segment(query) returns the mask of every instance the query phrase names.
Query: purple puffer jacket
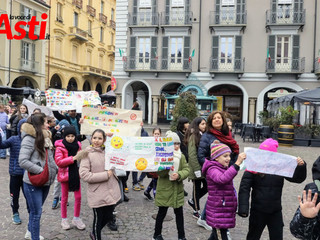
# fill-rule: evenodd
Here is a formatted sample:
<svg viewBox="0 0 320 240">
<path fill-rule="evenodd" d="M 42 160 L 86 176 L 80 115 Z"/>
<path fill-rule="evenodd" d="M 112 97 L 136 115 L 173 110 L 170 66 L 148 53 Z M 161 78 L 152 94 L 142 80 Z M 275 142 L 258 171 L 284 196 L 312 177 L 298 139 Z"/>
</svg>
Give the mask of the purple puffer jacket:
<svg viewBox="0 0 320 240">
<path fill-rule="evenodd" d="M 215 228 L 220 229 L 234 228 L 236 220 L 235 217 L 236 216 L 237 200 L 233 184 L 233 179 L 238 173 L 234 166 L 227 168 L 222 165 L 216 161 L 211 161 L 206 159 L 202 169 L 203 174 L 206 176 L 208 188 L 208 197 L 206 209 L 206 220 L 209 225 Z"/>
</svg>

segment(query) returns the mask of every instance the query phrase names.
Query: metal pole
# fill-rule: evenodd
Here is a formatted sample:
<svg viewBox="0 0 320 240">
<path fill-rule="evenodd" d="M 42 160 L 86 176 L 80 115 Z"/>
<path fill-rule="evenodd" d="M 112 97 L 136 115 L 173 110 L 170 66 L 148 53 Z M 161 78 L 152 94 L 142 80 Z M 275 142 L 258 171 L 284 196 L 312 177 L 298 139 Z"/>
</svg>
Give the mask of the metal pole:
<svg viewBox="0 0 320 240">
<path fill-rule="evenodd" d="M 201 47 L 201 18 L 202 14 L 201 16 L 202 10 L 202 0 L 200 0 L 200 4 L 199 17 L 199 33 L 198 42 L 199 40 L 198 47 L 199 45 L 198 52 L 198 72 L 200 72 L 200 63 Z"/>
<path fill-rule="evenodd" d="M 9 70 L 8 68 L 9 72 L 7 84 L 7 86 L 9 86 L 11 78 L 11 41 L 13 40 L 9 39 Z M 11 0 L 10 3 L 10 16 L 12 15 L 12 1 L 14 0 Z M 10 26 L 12 26 L 11 22 L 12 23 L 11 17 L 10 20 Z"/>
</svg>

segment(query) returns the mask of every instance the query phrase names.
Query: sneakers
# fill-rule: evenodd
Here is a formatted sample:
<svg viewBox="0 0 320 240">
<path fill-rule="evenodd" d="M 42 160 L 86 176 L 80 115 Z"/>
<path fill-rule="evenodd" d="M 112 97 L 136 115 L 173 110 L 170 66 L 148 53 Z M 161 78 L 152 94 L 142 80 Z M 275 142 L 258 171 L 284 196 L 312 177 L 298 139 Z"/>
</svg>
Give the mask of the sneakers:
<svg viewBox="0 0 320 240">
<path fill-rule="evenodd" d="M 150 201 L 154 200 L 153 199 L 149 192 L 145 191 L 144 192 L 144 196 Z"/>
<path fill-rule="evenodd" d="M 185 197 L 189 195 L 188 194 L 184 189 L 184 195 Z"/>
<path fill-rule="evenodd" d="M 69 223 L 68 220 L 69 219 L 62 219 L 61 221 L 61 225 L 62 229 L 67 230 L 71 228 Z"/>
<path fill-rule="evenodd" d="M 124 202 L 128 202 L 129 200 L 129 199 L 124 193 Z"/>
<path fill-rule="evenodd" d="M 90 236 L 91 240 L 95 240 L 95 236 L 94 235 L 91 231 L 90 234 Z"/>
<path fill-rule="evenodd" d="M 59 206 L 59 198 L 54 198 L 53 201 L 52 205 L 52 209 L 57 209 Z"/>
<path fill-rule="evenodd" d="M 193 217 L 197 219 L 199 219 L 200 215 L 199 211 L 194 211 L 193 213 Z"/>
<path fill-rule="evenodd" d="M 27 229 L 24 239 L 31 240 L 31 232 Z M 44 237 L 40 235 L 39 238 L 40 240 L 44 240 Z"/>
<path fill-rule="evenodd" d="M 138 182 L 138 184 L 141 190 L 144 190 L 144 186 L 142 182 Z"/>
<path fill-rule="evenodd" d="M 227 236 L 228 240 L 232 240 L 230 233 L 229 229 L 228 231 L 227 229 Z"/>
<path fill-rule="evenodd" d="M 194 212 L 196 211 L 195 204 L 193 200 L 194 199 L 190 199 L 186 202 L 188 203 L 190 207 L 193 207 L 191 208 L 195 211 Z"/>
<path fill-rule="evenodd" d="M 153 240 L 164 240 L 162 236 L 163 235 L 159 235 L 155 237 L 153 237 Z"/>
<path fill-rule="evenodd" d="M 140 191 L 141 189 L 139 185 L 140 184 L 137 184 L 133 185 L 133 190 L 136 191 Z"/>
<path fill-rule="evenodd" d="M 124 187 L 124 192 L 127 193 L 129 193 L 129 190 L 127 186 L 125 189 Z"/>
<path fill-rule="evenodd" d="M 17 225 L 21 224 L 22 221 L 21 220 L 19 216 L 19 213 L 15 213 L 15 215 L 14 213 L 12 218 L 13 224 Z"/>
<path fill-rule="evenodd" d="M 108 228 L 112 231 L 117 231 L 118 229 L 118 227 L 115 221 L 114 220 L 107 223 Z"/>
<path fill-rule="evenodd" d="M 73 218 L 72 223 L 77 228 L 80 230 L 84 230 L 86 226 L 81 219 L 82 218 L 76 218 L 78 219 Z"/>
<path fill-rule="evenodd" d="M 202 220 L 200 217 L 197 221 L 197 224 L 202 227 L 203 227 L 207 230 L 210 230 L 211 232 L 212 228 L 212 227 L 207 224 L 205 220 Z"/>
</svg>

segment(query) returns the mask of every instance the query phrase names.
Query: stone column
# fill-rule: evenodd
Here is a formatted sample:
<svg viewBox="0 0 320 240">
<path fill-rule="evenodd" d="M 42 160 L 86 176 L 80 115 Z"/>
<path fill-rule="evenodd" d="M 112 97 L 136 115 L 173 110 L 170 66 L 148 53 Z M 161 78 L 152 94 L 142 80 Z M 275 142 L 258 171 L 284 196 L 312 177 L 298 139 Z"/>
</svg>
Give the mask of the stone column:
<svg viewBox="0 0 320 240">
<path fill-rule="evenodd" d="M 258 99 L 254 98 L 249 98 L 249 114 L 248 112 L 249 116 L 249 122 L 253 123 L 257 122 L 255 121 L 255 117 L 256 101 Z"/>
<path fill-rule="evenodd" d="M 155 125 L 157 124 L 157 120 L 159 109 L 159 96 L 152 96 L 152 103 L 153 101 L 152 107 L 153 105 L 152 110 L 152 124 Z"/>
<path fill-rule="evenodd" d="M 122 102 L 121 94 L 116 94 L 116 108 L 121 108 L 121 100 Z"/>
</svg>

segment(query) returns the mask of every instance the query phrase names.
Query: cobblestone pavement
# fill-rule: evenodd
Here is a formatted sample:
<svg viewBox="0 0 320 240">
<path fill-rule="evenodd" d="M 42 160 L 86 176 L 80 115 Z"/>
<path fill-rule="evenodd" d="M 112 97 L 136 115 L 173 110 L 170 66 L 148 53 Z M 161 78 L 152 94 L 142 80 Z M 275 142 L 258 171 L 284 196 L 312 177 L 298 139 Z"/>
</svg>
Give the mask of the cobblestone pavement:
<svg viewBox="0 0 320 240">
<path fill-rule="evenodd" d="M 143 191 L 135 192 L 130 188 L 128 196 L 131 200 L 127 203 L 123 203 L 116 208 L 117 214 L 117 223 L 119 226 L 119 230 L 114 232 L 110 231 L 107 226 L 103 230 L 103 239 L 112 239 L 125 240 L 130 239 L 139 240 L 152 239 L 155 221 L 151 216 L 158 212 L 153 202 L 147 201 L 143 196 Z M 73 228 L 67 231 L 61 229 L 60 224 L 61 220 L 60 215 L 60 208 L 53 210 L 51 209 L 52 199 L 52 187 L 50 193 L 45 203 L 41 221 L 41 234 L 47 239 L 89 239 L 89 233 L 92 227 L 93 215 L 92 210 L 87 206 L 86 191 L 86 183 L 82 185 L 82 204 L 81 217 L 87 226 L 84 231 L 80 231 Z M 20 196 L 20 214 L 22 221 L 22 225 L 16 225 L 12 224 L 12 215 L 10 205 L 9 186 L 8 163 L 8 159 L 0 161 L 0 209 L 1 213 L 0 222 L 0 240 L 4 240 L 23 239 L 27 227 L 28 217 L 24 198 Z M 302 190 L 307 182 L 311 181 L 311 168 L 313 163 L 320 153 L 319 148 L 303 147 L 291 147 L 293 148 L 280 147 L 279 152 L 302 157 L 308 163 L 308 176 L 306 181 L 300 185 L 285 182 L 282 199 L 284 220 L 284 239 L 289 240 L 294 239 L 290 233 L 289 228 L 289 224 L 294 213 L 298 205 L 297 196 Z M 184 217 L 186 237 L 189 240 L 197 240 L 208 239 L 210 232 L 200 227 L 196 224 L 196 220 L 192 216 L 192 210 L 186 203 L 184 206 Z M 248 229 L 248 218 L 243 218 L 237 217 L 237 224 L 235 229 L 229 229 L 233 240 L 244 240 Z M 164 223 L 163 238 L 171 240 L 177 239 L 177 232 L 174 219 Z M 244 146 L 258 147 L 258 143 L 247 142 L 243 143 L 241 139 L 237 135 L 237 140 L 242 151 Z M 71 222 L 73 212 L 73 207 L 74 199 L 71 193 L 69 198 L 68 216 Z M 192 192 L 192 183 L 185 180 L 185 188 L 190 195 L 184 199 L 188 200 Z M 243 173 L 244 172 L 240 172 L 234 182 L 237 190 Z M 268 240 L 268 234 L 266 230 L 261 239 Z M 167 215 L 175 217 L 171 208 Z M 143 183 L 147 185 L 150 180 L 146 178 Z M 128 180 L 129 185 L 131 188 L 131 179 Z M 201 202 L 201 206 L 203 206 L 205 197 Z"/>
</svg>

